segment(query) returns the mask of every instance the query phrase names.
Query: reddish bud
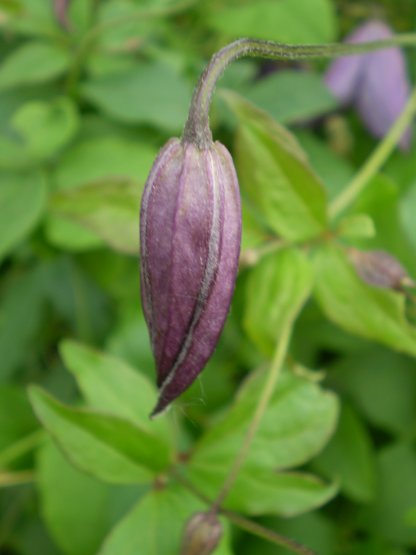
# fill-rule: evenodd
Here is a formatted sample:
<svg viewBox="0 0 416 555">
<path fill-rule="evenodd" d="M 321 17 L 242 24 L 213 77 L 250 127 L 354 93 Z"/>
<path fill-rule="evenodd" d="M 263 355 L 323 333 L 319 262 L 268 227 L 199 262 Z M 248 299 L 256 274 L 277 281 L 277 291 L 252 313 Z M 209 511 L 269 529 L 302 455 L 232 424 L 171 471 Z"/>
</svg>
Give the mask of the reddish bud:
<svg viewBox="0 0 416 555">
<path fill-rule="evenodd" d="M 199 149 L 193 144 L 172 138 L 161 150 L 149 175 L 142 198 L 140 231 L 141 235 L 141 290 L 143 307 L 157 368 L 157 382 L 160 388 L 160 397 L 152 414 L 155 415 L 163 410 L 191 384 L 202 370 L 215 348 L 230 306 L 238 265 L 241 236 L 241 215 L 238 183 L 232 159 L 225 147 L 217 142 L 204 149 Z"/>
<path fill-rule="evenodd" d="M 386 252 L 381 250 L 367 251 L 365 252 L 353 249 L 352 248 L 349 254 L 358 274 L 362 280 L 371 285 L 383 288 L 396 289 L 400 289 L 404 282 L 408 277 L 406 270 L 393 256 Z"/>
<path fill-rule="evenodd" d="M 186 525 L 181 551 L 181 555 L 209 555 L 214 552 L 220 541 L 223 533 L 222 526 L 215 513 L 201 513 L 194 514 Z"/>
</svg>

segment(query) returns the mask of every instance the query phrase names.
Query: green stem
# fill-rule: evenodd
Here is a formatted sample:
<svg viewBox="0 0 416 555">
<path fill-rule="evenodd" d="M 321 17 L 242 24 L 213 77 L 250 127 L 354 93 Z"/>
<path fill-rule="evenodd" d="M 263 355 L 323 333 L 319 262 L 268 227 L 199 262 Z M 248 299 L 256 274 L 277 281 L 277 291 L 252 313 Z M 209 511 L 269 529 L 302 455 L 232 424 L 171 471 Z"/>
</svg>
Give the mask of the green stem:
<svg viewBox="0 0 416 555">
<path fill-rule="evenodd" d="M 36 431 L 24 437 L 5 449 L 0 453 L 0 468 L 4 468 L 13 461 L 18 458 L 29 452 L 38 446 L 43 439 L 45 438 L 45 434 L 44 430 L 36 430 Z"/>
<path fill-rule="evenodd" d="M 242 446 L 235 459 L 220 491 L 212 506 L 213 511 L 218 510 L 221 506 L 229 493 L 236 479 L 249 451 L 251 444 L 258 429 L 269 402 L 273 393 L 282 368 L 283 362 L 287 352 L 292 327 L 291 322 L 284 327 L 278 341 L 265 384 L 249 427 Z"/>
<path fill-rule="evenodd" d="M 350 44 L 304 45 L 289 45 L 275 42 L 246 38 L 235 41 L 214 54 L 201 76 L 195 88 L 187 121 L 185 127 L 183 137 L 183 142 L 191 142 L 201 149 L 209 148 L 212 141 L 212 137 L 209 125 L 209 110 L 214 90 L 217 82 L 228 65 L 235 60 L 242 57 L 257 57 L 273 59 L 292 60 L 324 58 L 332 58 L 369 52 L 378 49 L 395 46 L 409 46 L 416 45 L 416 34 L 402 34 L 389 39 L 365 43 Z"/>
<path fill-rule="evenodd" d="M 331 218 L 335 218 L 344 210 L 353 203 L 367 185 L 372 177 L 377 174 L 398 143 L 404 132 L 411 122 L 416 112 L 416 88 L 415 88 L 402 112 L 391 127 L 389 131 L 346 188 L 334 199 L 329 208 Z"/>
<path fill-rule="evenodd" d="M 66 86 L 69 93 L 72 93 L 78 81 L 84 61 L 88 56 L 97 39 L 106 32 L 122 25 L 147 18 L 167 16 L 182 12 L 192 6 L 196 0 L 183 0 L 170 6 L 164 6 L 145 9 L 140 9 L 127 15 L 123 15 L 98 24 L 90 29 L 85 35 L 81 41 L 73 59 L 72 67 L 69 73 Z"/>
</svg>

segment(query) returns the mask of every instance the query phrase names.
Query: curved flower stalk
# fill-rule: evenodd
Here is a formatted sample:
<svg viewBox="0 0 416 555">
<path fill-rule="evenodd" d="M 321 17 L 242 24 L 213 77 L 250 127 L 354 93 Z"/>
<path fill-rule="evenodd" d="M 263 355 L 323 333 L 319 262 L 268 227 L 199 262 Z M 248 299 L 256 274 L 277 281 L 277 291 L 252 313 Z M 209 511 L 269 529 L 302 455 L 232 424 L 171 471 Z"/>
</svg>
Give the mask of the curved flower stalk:
<svg viewBox="0 0 416 555">
<path fill-rule="evenodd" d="M 332 63 L 326 72 L 325 81 L 329 89 L 339 100 L 344 105 L 353 104 L 357 109 L 363 122 L 367 128 L 375 137 L 380 138 L 384 136 L 402 111 L 410 94 L 410 87 L 403 54 L 399 47 L 392 47 L 387 49 L 368 53 L 361 56 L 349 56 L 340 58 Z M 346 39 L 346 43 L 355 44 L 378 40 L 384 40 L 393 37 L 391 29 L 385 24 L 376 20 L 370 20 L 361 26 Z M 400 147 L 403 151 L 410 147 L 411 134 L 409 128 L 400 139 Z"/>
</svg>

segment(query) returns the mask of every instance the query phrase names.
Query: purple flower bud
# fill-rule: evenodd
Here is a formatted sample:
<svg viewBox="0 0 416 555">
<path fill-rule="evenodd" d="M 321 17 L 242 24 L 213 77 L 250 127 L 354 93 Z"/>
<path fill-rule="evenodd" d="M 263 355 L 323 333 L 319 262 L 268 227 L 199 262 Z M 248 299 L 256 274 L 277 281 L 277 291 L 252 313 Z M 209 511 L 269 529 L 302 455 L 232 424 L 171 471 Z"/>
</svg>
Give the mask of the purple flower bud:
<svg viewBox="0 0 416 555">
<path fill-rule="evenodd" d="M 57 20 L 63 28 L 68 30 L 70 26 L 68 18 L 68 14 L 69 4 L 70 0 L 54 0 L 53 3 L 55 14 Z"/>
<path fill-rule="evenodd" d="M 360 55 L 343 57 L 336 60 L 330 65 L 325 77 L 325 82 L 333 94 L 344 104 L 354 103 L 365 125 L 372 134 L 379 138 L 384 136 L 405 106 L 410 90 L 405 61 L 402 51 L 397 47 L 393 47 Z M 369 21 L 361 26 L 347 38 L 345 42 L 354 43 L 375 41 L 391 38 L 393 34 L 389 27 L 380 21 Z M 400 144 L 401 149 L 408 149 L 410 144 L 410 130 L 406 130 L 401 139 Z"/>
<path fill-rule="evenodd" d="M 217 142 L 202 150 L 192 144 L 172 138 L 160 151 L 146 183 L 141 204 L 141 290 L 143 307 L 157 368 L 157 382 L 160 389 L 160 397 L 152 415 L 156 415 L 191 385 L 210 357 L 216 345 L 229 309 L 237 272 L 241 238 L 241 214 L 238 182 L 231 156 L 225 147 Z"/>
<path fill-rule="evenodd" d="M 362 280 L 371 285 L 382 288 L 386 288 L 400 290 L 404 283 L 408 279 L 408 275 L 404 267 L 393 256 L 386 252 L 381 250 L 367 251 L 360 251 L 352 248 L 349 253 L 350 258 L 354 265 L 358 274 Z"/>
<path fill-rule="evenodd" d="M 194 514 L 186 525 L 181 552 L 181 555 L 209 555 L 213 553 L 218 544 L 221 539 L 223 533 L 222 526 L 215 513 L 201 513 Z"/>
</svg>

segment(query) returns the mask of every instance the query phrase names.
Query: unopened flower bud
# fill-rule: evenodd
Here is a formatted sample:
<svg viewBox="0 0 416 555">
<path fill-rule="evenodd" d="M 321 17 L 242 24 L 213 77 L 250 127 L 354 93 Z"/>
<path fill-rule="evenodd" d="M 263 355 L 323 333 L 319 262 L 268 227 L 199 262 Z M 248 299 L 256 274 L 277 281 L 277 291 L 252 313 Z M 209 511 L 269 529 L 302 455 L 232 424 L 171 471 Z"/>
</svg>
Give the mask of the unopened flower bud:
<svg viewBox="0 0 416 555">
<path fill-rule="evenodd" d="M 210 555 L 218 545 L 223 533 L 222 526 L 215 513 L 202 513 L 197 513 L 191 517 L 186 526 L 182 544 L 181 555 Z"/>
<path fill-rule="evenodd" d="M 191 384 L 202 370 L 215 348 L 229 309 L 237 272 L 241 238 L 241 217 L 239 187 L 232 159 L 226 148 L 218 142 L 212 143 L 206 148 L 200 149 L 192 143 L 171 139 L 162 149 L 155 162 L 146 183 L 142 199 L 140 232 L 141 236 L 141 290 L 143 307 L 157 369 L 157 382 L 160 389 L 159 400 L 152 414 L 155 415 L 163 410 Z"/>
<path fill-rule="evenodd" d="M 386 252 L 381 250 L 367 251 L 360 251 L 352 248 L 349 254 L 358 274 L 362 280 L 371 285 L 383 288 L 396 289 L 400 289 L 404 283 L 404 281 L 408 279 L 408 275 L 404 267 L 393 256 Z"/>
</svg>

